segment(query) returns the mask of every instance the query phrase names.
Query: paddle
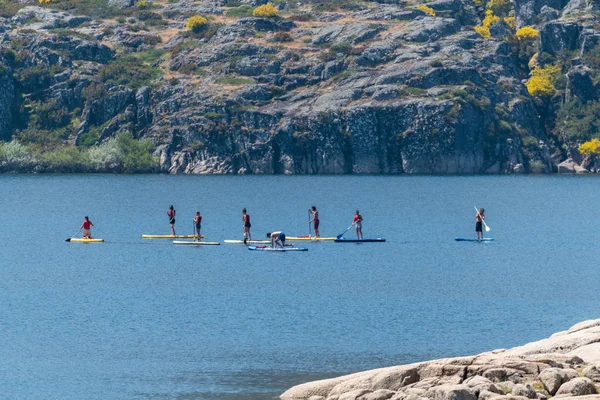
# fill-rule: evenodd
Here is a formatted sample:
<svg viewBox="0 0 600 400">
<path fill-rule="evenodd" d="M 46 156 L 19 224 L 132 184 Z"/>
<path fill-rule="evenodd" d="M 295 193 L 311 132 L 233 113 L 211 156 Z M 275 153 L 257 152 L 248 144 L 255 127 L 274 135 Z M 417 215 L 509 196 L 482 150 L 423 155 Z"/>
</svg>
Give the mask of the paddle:
<svg viewBox="0 0 600 400">
<path fill-rule="evenodd" d="M 81 232 L 81 227 L 76 233 L 76 234 L 72 235 L 73 237 L 77 235 L 79 233 Z M 69 242 L 71 241 L 71 237 L 69 238 L 64 241 Z"/>
<path fill-rule="evenodd" d="M 485 228 L 486 232 L 489 232 L 491 229 L 486 223 L 484 219 L 482 217 L 482 221 Z M 476 210 L 476 212 L 479 212 L 479 210 L 475 205 L 474 207 Z"/>
<path fill-rule="evenodd" d="M 341 238 L 344 236 L 346 232 L 352 228 L 353 225 L 354 227 L 354 223 L 350 225 L 343 233 L 338 235 L 337 238 L 337 240 L 343 239 Z"/>
<path fill-rule="evenodd" d="M 311 219 L 311 212 L 309 208 L 308 213 L 308 219 L 309 233 L 308 237 L 312 237 L 311 222 L 310 223 Z"/>
</svg>

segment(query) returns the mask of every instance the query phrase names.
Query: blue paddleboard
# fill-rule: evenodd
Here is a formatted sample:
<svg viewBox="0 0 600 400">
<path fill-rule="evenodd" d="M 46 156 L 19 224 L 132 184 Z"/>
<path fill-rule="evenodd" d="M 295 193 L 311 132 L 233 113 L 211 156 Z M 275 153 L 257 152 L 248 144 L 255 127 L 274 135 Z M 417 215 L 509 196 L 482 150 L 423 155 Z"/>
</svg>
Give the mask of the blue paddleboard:
<svg viewBox="0 0 600 400">
<path fill-rule="evenodd" d="M 475 239 L 467 238 L 458 238 L 458 237 L 453 240 L 457 241 L 474 242 L 487 242 L 494 241 L 494 239 L 492 238 Z"/>
</svg>

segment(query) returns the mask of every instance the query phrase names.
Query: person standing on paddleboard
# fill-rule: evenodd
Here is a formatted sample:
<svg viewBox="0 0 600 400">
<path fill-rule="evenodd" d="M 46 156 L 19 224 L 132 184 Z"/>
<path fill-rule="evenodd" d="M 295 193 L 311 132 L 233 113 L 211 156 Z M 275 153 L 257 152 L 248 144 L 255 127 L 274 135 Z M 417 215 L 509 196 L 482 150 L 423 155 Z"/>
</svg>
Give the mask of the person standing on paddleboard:
<svg viewBox="0 0 600 400">
<path fill-rule="evenodd" d="M 271 238 L 271 242 L 272 248 L 280 247 L 285 249 L 285 245 L 286 237 L 285 233 L 280 231 L 275 231 L 277 232 L 267 233 L 267 238 Z"/>
<path fill-rule="evenodd" d="M 353 224 L 354 226 L 355 224 L 356 228 L 357 239 L 361 240 L 363 239 L 362 230 L 362 225 L 363 217 L 360 215 L 359 210 L 356 210 L 356 213 L 353 220 Z"/>
<path fill-rule="evenodd" d="M 477 239 L 479 240 L 483 239 L 483 222 L 485 219 L 484 211 L 485 212 L 484 208 L 480 208 L 478 212 L 477 210 L 476 217 L 476 231 Z"/>
<path fill-rule="evenodd" d="M 167 213 L 167 214 L 169 218 L 169 222 L 172 234 L 171 235 L 172 237 L 176 236 L 174 227 L 175 223 L 175 220 L 176 212 L 174 209 L 173 205 L 170 205 L 169 209 Z"/>
<path fill-rule="evenodd" d="M 85 216 L 84 220 L 80 228 L 80 231 L 83 230 L 83 238 L 90 239 L 92 239 L 91 232 L 91 226 L 95 225 L 90 221 L 88 216 Z"/>
<path fill-rule="evenodd" d="M 201 216 L 199 211 L 196 211 L 196 214 L 193 220 L 194 221 L 196 238 L 196 239 L 199 243 L 201 238 L 201 232 L 200 234 L 201 228 L 202 216 Z"/>
<path fill-rule="evenodd" d="M 320 238 L 319 228 L 320 222 L 319 218 L 319 214 L 315 206 L 312 206 L 309 210 L 313 216 L 313 218 L 308 222 L 311 223 L 312 221 L 316 239 L 317 238 Z"/>
<path fill-rule="evenodd" d="M 242 216 L 244 235 L 244 244 L 248 244 L 247 243 L 248 240 L 252 240 L 250 231 L 251 225 L 250 220 L 250 216 L 247 212 L 246 208 L 242 208 Z"/>
</svg>

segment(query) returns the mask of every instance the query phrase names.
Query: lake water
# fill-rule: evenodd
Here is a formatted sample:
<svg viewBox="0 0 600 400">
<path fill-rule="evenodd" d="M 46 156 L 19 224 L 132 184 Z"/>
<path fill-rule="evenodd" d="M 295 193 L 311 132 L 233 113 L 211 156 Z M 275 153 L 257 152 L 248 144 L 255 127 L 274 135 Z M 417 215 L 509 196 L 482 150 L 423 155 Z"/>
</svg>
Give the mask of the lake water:
<svg viewBox="0 0 600 400">
<path fill-rule="evenodd" d="M 452 177 L 324 176 L 119 176 L 108 175 L 4 176 L 0 176 L 0 383 L 6 399 L 188 399 L 253 400 L 274 398 L 297 383 L 366 369 L 510 347 L 548 336 L 582 320 L 599 317 L 600 237 L 597 210 L 600 180 L 596 177 L 522 176 Z M 255 239 L 280 228 L 290 235 L 308 234 L 307 208 L 314 204 L 320 209 L 322 236 L 336 236 L 350 224 L 356 207 L 364 217 L 364 237 L 387 237 L 388 243 L 359 244 L 307 243 L 308 253 L 279 253 L 249 252 L 244 246 L 176 247 L 168 240 L 141 240 L 141 234 L 169 234 L 166 212 L 170 204 L 176 205 L 178 233 L 191 233 L 194 210 L 203 212 L 203 234 L 210 240 L 242 238 L 241 208 L 248 207 Z M 495 243 L 455 243 L 454 236 L 474 237 L 474 205 L 484 207 Z M 93 234 L 107 243 L 90 245 L 64 242 L 78 229 L 85 214 L 95 223 Z"/>
</svg>

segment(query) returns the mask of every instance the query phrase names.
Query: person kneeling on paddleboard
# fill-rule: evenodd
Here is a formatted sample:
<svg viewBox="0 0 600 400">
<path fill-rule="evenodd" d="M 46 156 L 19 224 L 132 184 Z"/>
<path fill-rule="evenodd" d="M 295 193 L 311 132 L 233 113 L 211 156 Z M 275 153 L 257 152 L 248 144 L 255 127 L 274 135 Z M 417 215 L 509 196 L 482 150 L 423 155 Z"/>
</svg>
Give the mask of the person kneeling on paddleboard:
<svg viewBox="0 0 600 400">
<path fill-rule="evenodd" d="M 80 232 L 83 228 L 83 238 L 88 239 L 92 239 L 91 232 L 91 226 L 95 225 L 90 221 L 88 216 L 85 216 L 84 220 L 81 227 L 80 228 Z"/>
<path fill-rule="evenodd" d="M 285 233 L 280 231 L 275 231 L 277 232 L 267 233 L 267 238 L 271 238 L 271 242 L 272 248 L 280 247 L 285 249 L 285 245 L 286 237 Z"/>
<path fill-rule="evenodd" d="M 202 216 L 201 216 L 199 211 L 196 211 L 196 214 L 193 220 L 195 228 L 196 240 L 196 241 L 200 242 L 201 236 L 201 228 Z"/>
<path fill-rule="evenodd" d="M 483 239 L 483 231 L 482 226 L 485 219 L 485 217 L 484 212 L 485 212 L 484 208 L 480 208 L 478 212 L 477 210 L 476 217 L 476 231 L 477 239 L 479 240 Z"/>
</svg>

